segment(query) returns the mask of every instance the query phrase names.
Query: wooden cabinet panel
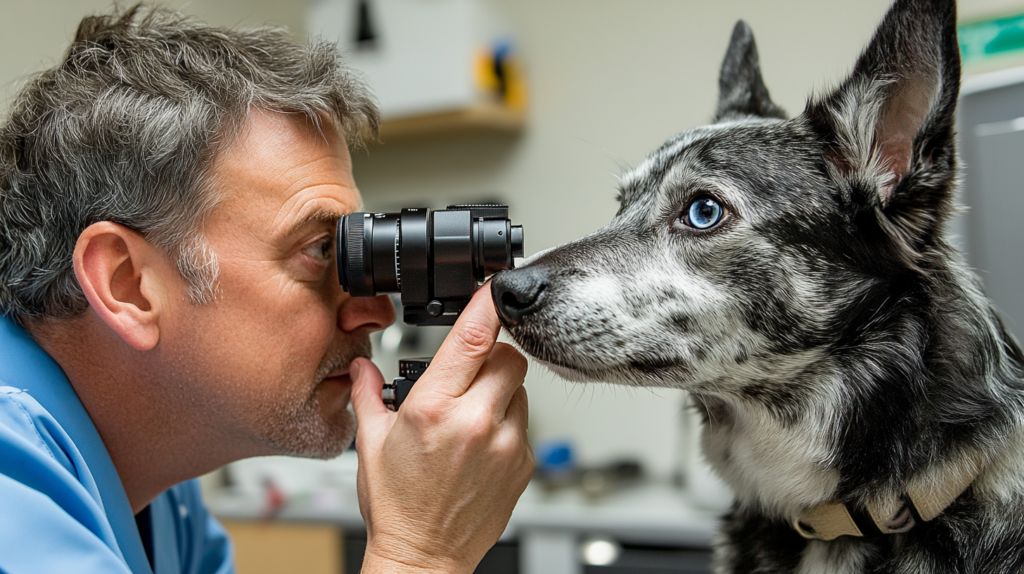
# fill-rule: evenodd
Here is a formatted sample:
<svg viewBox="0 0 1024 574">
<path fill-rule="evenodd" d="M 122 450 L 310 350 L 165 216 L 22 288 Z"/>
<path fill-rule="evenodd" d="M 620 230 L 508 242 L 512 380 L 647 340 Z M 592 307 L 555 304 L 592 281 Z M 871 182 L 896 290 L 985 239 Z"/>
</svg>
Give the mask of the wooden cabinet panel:
<svg viewBox="0 0 1024 574">
<path fill-rule="evenodd" d="M 221 520 L 230 534 L 235 546 L 237 574 L 343 574 L 343 543 L 342 532 L 335 526 L 331 525 L 229 520 Z"/>
</svg>

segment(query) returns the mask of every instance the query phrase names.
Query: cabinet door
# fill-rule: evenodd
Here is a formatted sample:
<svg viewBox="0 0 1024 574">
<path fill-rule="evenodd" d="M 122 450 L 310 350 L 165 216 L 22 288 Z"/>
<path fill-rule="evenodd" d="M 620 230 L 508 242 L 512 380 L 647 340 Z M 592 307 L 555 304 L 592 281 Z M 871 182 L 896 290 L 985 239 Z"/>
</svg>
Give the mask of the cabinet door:
<svg viewBox="0 0 1024 574">
<path fill-rule="evenodd" d="M 993 300 L 1007 324 L 1007 328 L 1019 337 L 1024 335 L 1024 118 L 977 125 L 973 127 L 975 158 L 970 168 L 976 188 L 970 193 L 971 254 L 970 261 L 977 269 L 982 279 L 986 294 Z"/>
<path fill-rule="evenodd" d="M 238 574 L 343 574 L 343 546 L 342 532 L 334 525 L 285 523 L 268 521 L 221 520 L 230 535 L 235 545 L 236 570 Z"/>
</svg>

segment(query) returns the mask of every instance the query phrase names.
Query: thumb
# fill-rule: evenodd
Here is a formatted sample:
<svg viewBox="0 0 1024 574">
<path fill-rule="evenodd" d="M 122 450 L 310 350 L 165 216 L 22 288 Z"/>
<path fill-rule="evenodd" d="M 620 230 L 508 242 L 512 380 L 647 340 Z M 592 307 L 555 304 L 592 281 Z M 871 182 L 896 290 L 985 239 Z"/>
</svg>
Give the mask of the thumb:
<svg viewBox="0 0 1024 574">
<path fill-rule="evenodd" d="M 357 441 L 374 439 L 383 440 L 394 421 L 395 413 L 388 410 L 383 403 L 381 395 L 384 379 L 378 368 L 370 360 L 363 358 L 357 358 L 350 364 L 349 375 L 352 380 L 351 400 L 358 423 Z"/>
<path fill-rule="evenodd" d="M 435 355 L 427 371 L 431 376 L 431 389 L 445 394 L 450 397 L 460 397 L 470 388 L 481 368 L 490 355 L 501 327 L 490 293 L 489 285 L 476 292 Z"/>
</svg>

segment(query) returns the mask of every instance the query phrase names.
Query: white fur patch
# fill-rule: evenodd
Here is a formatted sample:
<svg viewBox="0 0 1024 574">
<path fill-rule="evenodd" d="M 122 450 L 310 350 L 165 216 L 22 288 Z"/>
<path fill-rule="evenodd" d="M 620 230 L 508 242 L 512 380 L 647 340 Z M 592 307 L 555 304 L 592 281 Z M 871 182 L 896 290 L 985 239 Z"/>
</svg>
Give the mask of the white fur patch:
<svg viewBox="0 0 1024 574">
<path fill-rule="evenodd" d="M 840 476 L 829 464 L 835 448 L 834 424 L 829 420 L 830 414 L 836 412 L 835 397 L 822 396 L 814 400 L 815 406 L 807 417 L 794 424 L 787 425 L 761 408 L 745 402 L 733 401 L 731 405 L 731 419 L 724 424 L 709 423 L 704 429 L 702 443 L 705 455 L 742 502 L 755 505 L 761 510 L 788 521 L 807 508 L 833 498 Z"/>
<path fill-rule="evenodd" d="M 811 541 L 808 545 L 795 574 L 864 574 L 866 561 L 869 556 L 869 548 L 855 543 Z"/>
<path fill-rule="evenodd" d="M 993 498 L 1001 503 L 1019 502 L 1024 492 L 1024 436 L 1024 422 L 1021 422 L 1016 428 L 1005 446 L 985 465 L 983 470 L 973 484 L 975 491 L 980 497 Z"/>
</svg>

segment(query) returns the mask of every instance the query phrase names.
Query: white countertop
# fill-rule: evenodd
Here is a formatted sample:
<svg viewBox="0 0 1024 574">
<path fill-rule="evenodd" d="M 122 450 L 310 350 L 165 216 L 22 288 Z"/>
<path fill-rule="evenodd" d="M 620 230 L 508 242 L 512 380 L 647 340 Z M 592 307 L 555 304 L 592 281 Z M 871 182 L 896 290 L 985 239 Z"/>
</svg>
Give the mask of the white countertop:
<svg viewBox="0 0 1024 574">
<path fill-rule="evenodd" d="M 596 500 L 588 500 L 579 489 L 563 489 L 548 493 L 539 484 L 531 483 L 517 505 L 502 539 L 512 539 L 527 530 L 573 531 L 583 535 L 607 535 L 622 541 L 702 547 L 708 546 L 717 528 L 717 518 L 722 512 L 697 508 L 683 490 L 668 484 L 653 482 L 645 482 L 612 492 Z M 272 518 L 281 520 L 334 523 L 345 529 L 364 530 L 364 524 L 359 512 L 353 484 L 337 484 L 331 489 L 321 489 L 309 494 L 292 495 Z M 211 511 L 218 517 L 236 519 L 268 519 L 262 496 L 257 494 L 223 491 L 207 500 Z"/>
</svg>

